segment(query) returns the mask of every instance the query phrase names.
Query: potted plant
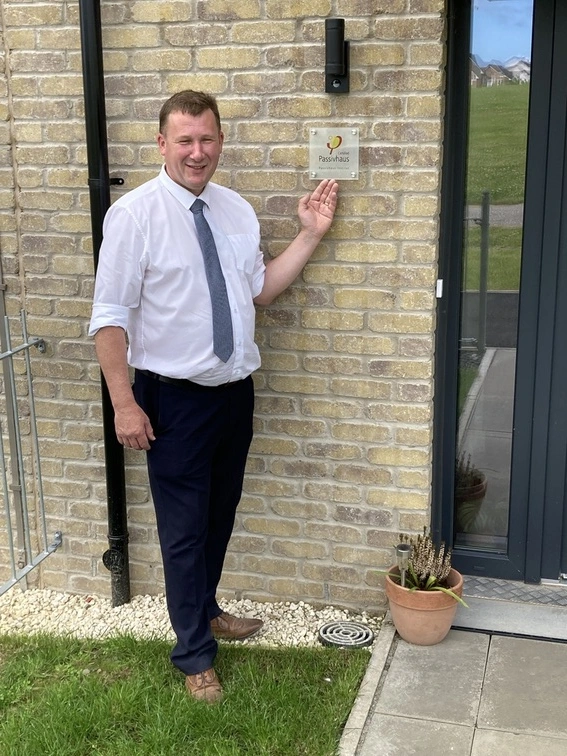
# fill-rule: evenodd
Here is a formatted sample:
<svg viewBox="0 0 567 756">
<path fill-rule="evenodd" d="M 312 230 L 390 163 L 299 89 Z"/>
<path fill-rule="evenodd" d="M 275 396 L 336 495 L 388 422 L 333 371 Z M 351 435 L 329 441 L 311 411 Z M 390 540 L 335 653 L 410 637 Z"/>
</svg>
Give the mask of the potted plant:
<svg viewBox="0 0 567 756">
<path fill-rule="evenodd" d="M 386 591 L 393 623 L 400 636 L 408 642 L 420 645 L 433 645 L 443 640 L 451 627 L 458 604 L 466 605 L 462 598 L 463 576 L 451 566 L 451 551 L 442 543 L 438 549 L 433 542 L 430 534 L 424 528 L 424 533 L 415 538 L 401 535 L 399 544 L 396 548 L 399 563 L 389 569 L 386 575 Z"/>
<path fill-rule="evenodd" d="M 486 494 L 487 483 L 485 474 L 471 462 L 471 455 L 462 452 L 456 460 L 455 469 L 455 523 L 457 532 L 467 533 L 472 531 Z"/>
</svg>

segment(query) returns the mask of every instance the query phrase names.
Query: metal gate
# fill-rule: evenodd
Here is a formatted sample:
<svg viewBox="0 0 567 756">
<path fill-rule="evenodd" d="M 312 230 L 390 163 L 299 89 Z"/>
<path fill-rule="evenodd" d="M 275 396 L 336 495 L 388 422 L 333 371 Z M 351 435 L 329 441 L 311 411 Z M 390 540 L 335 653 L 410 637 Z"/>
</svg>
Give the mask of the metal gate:
<svg viewBox="0 0 567 756">
<path fill-rule="evenodd" d="M 61 545 L 62 535 L 60 531 L 56 532 L 52 541 L 48 541 L 42 481 L 30 355 L 32 347 L 41 352 L 45 352 L 45 342 L 40 338 L 28 338 L 25 311 L 20 312 L 20 333 L 22 344 L 12 347 L 12 328 L 7 316 L 0 323 L 0 335 L 2 371 L 2 391 L 0 395 L 0 495 L 3 511 L 0 515 L 0 580 L 5 580 L 0 586 L 0 595 L 25 578 L 32 570 Z"/>
</svg>

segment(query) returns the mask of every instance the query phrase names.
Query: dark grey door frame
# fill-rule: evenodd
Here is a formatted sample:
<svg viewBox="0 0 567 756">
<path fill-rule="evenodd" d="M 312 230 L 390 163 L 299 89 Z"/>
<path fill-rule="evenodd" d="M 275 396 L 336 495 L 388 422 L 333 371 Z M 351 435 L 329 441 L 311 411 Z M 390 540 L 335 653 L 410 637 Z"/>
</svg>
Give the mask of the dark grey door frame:
<svg viewBox="0 0 567 756">
<path fill-rule="evenodd" d="M 560 554 L 567 558 L 567 547 L 562 529 L 565 498 L 567 418 L 565 390 L 567 365 L 565 334 L 559 325 L 567 322 L 567 263 L 565 230 L 560 221 L 567 211 L 564 170 L 567 123 L 567 11 L 558 0 L 535 0 L 523 253 L 519 321 L 511 477 L 509 545 L 507 555 L 456 548 L 454 554 L 455 565 L 465 573 L 538 582 L 541 577 L 555 577 L 567 567 Z M 456 449 L 456 409 L 460 292 L 466 162 L 471 3 L 454 0 L 449 3 L 447 85 L 439 275 L 444 281 L 444 297 L 438 302 L 437 323 L 432 528 L 435 537 L 453 543 L 453 474 Z"/>
</svg>

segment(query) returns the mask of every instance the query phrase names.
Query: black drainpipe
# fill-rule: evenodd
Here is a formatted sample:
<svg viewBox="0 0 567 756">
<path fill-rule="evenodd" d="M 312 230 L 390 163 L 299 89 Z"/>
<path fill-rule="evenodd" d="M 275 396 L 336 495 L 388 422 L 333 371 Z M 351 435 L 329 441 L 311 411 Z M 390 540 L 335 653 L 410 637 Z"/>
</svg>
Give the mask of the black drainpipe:
<svg viewBox="0 0 567 756">
<path fill-rule="evenodd" d="M 87 152 L 88 158 L 88 180 L 90 199 L 94 263 L 96 272 L 102 238 L 102 223 L 110 204 L 110 183 L 123 183 L 122 179 L 109 179 L 102 46 L 100 0 L 79 0 L 82 53 Z M 109 548 L 102 557 L 104 565 L 111 572 L 112 606 L 119 606 L 130 601 L 130 590 L 124 453 L 114 431 L 114 414 L 105 380 L 101 374 L 102 395 L 103 427 L 105 450 L 109 540 Z"/>
</svg>

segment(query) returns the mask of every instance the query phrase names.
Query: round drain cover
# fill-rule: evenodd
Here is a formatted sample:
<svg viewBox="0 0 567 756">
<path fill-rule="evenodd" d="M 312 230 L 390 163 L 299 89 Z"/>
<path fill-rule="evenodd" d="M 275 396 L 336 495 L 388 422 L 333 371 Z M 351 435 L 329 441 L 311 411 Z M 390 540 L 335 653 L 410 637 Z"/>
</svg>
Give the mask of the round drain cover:
<svg viewBox="0 0 567 756">
<path fill-rule="evenodd" d="M 373 632 L 364 624 L 351 621 L 334 621 L 326 624 L 319 629 L 319 639 L 323 645 L 330 646 L 337 646 L 347 648 L 364 647 L 368 646 L 373 642 L 374 636 Z"/>
</svg>

